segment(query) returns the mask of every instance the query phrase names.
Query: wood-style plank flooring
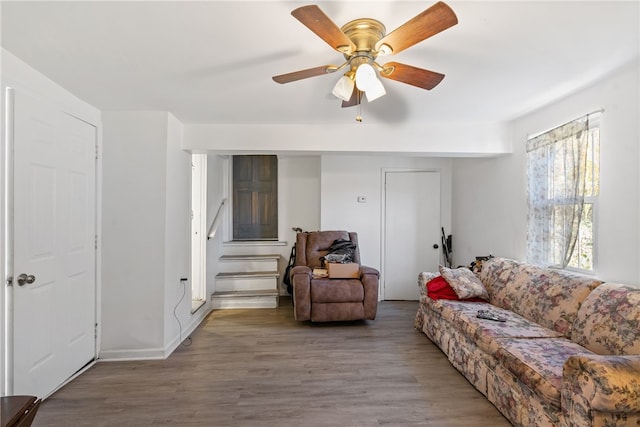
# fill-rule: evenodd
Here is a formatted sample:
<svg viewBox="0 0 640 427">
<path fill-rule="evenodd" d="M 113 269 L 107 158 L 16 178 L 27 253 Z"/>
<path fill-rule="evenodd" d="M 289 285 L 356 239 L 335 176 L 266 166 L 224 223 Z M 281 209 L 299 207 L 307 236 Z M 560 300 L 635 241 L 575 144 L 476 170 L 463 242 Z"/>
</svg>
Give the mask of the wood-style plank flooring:
<svg viewBox="0 0 640 427">
<path fill-rule="evenodd" d="M 285 300 L 278 309 L 230 310 L 215 310 L 192 335 L 191 345 L 178 348 L 166 361 L 100 362 L 42 403 L 33 426 L 138 426 L 161 425 L 184 426 L 448 426 L 510 426 L 509 422 L 451 366 L 439 349 L 424 335 L 412 327 L 418 302 L 380 302 L 377 320 L 330 324 L 315 324 L 294 321 L 290 300 Z"/>
</svg>

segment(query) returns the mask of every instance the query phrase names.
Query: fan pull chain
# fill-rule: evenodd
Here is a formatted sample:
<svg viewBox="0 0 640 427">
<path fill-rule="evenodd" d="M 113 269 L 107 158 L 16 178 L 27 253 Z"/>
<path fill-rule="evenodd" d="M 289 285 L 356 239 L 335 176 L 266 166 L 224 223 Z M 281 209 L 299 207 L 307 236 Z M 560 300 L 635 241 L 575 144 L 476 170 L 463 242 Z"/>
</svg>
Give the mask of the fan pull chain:
<svg viewBox="0 0 640 427">
<path fill-rule="evenodd" d="M 361 100 L 362 92 L 358 91 L 356 95 L 357 97 L 357 104 L 358 112 L 355 119 L 358 123 L 362 123 L 361 108 L 362 107 Z"/>
</svg>

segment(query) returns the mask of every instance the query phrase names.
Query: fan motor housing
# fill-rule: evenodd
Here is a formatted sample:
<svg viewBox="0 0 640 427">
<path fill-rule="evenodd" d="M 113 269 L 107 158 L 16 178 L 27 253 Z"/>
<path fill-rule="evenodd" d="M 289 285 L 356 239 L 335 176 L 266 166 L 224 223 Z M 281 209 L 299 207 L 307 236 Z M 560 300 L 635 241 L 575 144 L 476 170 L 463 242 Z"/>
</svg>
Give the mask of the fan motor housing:
<svg viewBox="0 0 640 427">
<path fill-rule="evenodd" d="M 381 22 L 374 19 L 366 18 L 361 18 L 349 22 L 342 26 L 341 30 L 356 46 L 355 52 L 373 52 L 375 48 L 376 43 L 386 35 L 386 28 Z M 344 53 L 347 59 L 353 56 L 354 52 L 348 53 L 350 54 Z"/>
</svg>

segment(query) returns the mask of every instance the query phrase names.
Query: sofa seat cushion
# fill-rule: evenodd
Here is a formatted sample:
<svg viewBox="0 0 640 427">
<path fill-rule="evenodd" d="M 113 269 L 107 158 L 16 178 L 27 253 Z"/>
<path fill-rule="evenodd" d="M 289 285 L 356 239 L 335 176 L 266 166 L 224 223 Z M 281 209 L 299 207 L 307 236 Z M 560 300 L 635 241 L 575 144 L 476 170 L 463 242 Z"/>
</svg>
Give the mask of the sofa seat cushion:
<svg viewBox="0 0 640 427">
<path fill-rule="evenodd" d="M 564 363 L 571 356 L 593 354 L 592 352 L 573 342 L 563 338 L 547 338 L 533 339 L 501 338 L 496 340 L 498 346 L 495 356 L 505 369 L 510 372 L 537 395 L 541 400 L 555 407 L 560 407 L 560 400 L 563 370 Z"/>
<path fill-rule="evenodd" d="M 364 302 L 364 288 L 361 281 L 357 279 L 326 279 L 314 279 L 311 283 L 311 300 L 315 303 L 331 303 L 354 302 Z"/>
<path fill-rule="evenodd" d="M 476 303 L 459 301 L 439 300 L 429 306 L 436 311 L 453 326 L 475 343 L 481 350 L 493 355 L 497 348 L 495 344 L 496 338 L 510 337 L 515 338 L 545 338 L 560 337 L 561 334 L 536 324 L 525 318 L 513 312 L 485 303 Z M 506 322 L 500 322 L 476 317 L 479 309 L 488 310 L 492 313 L 504 318 Z"/>
</svg>

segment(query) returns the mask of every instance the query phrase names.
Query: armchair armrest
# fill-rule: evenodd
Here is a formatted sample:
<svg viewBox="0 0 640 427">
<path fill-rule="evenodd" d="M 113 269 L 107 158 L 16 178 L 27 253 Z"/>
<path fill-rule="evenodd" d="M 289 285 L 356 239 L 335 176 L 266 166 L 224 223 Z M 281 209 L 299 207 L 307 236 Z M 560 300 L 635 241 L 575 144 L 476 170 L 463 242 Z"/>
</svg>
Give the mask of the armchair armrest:
<svg viewBox="0 0 640 427">
<path fill-rule="evenodd" d="M 362 283 L 364 290 L 364 318 L 370 320 L 374 320 L 377 313 L 378 298 L 379 278 L 379 271 L 376 269 L 371 267 L 360 265 L 360 280 Z"/>
<path fill-rule="evenodd" d="M 310 267 L 301 265 L 302 266 L 295 266 L 290 270 L 291 277 L 298 274 L 305 274 L 310 276 L 311 278 L 312 274 L 312 270 Z"/>
<path fill-rule="evenodd" d="M 629 421 L 629 417 L 634 420 L 640 421 L 640 355 L 618 356 L 584 355 L 570 356 L 563 365 L 563 375 L 561 395 L 562 409 L 568 421 L 568 425 L 593 425 L 595 416 L 604 417 L 612 421 L 623 419 Z M 612 422 L 611 425 L 618 425 Z"/>
<path fill-rule="evenodd" d="M 361 265 L 360 268 L 360 279 L 362 280 L 365 274 L 366 275 L 374 275 L 379 278 L 379 272 L 376 268 Z"/>
<path fill-rule="evenodd" d="M 301 265 L 302 266 L 294 266 L 290 272 L 293 294 L 294 315 L 295 319 L 301 321 L 310 320 L 311 316 L 310 284 L 312 276 L 312 271 L 310 267 Z"/>
</svg>

